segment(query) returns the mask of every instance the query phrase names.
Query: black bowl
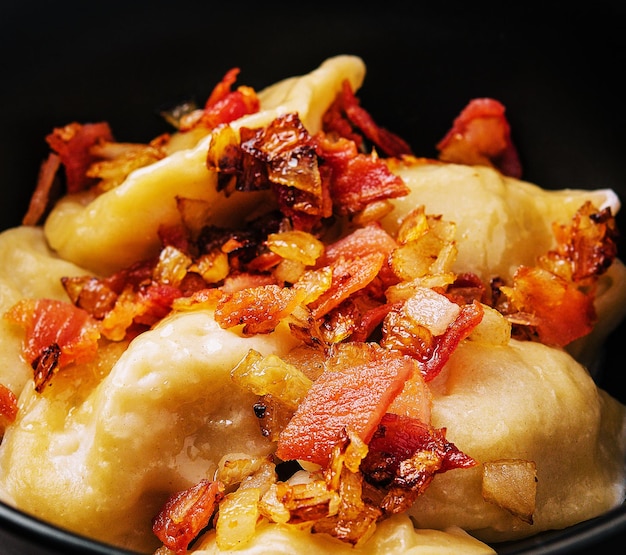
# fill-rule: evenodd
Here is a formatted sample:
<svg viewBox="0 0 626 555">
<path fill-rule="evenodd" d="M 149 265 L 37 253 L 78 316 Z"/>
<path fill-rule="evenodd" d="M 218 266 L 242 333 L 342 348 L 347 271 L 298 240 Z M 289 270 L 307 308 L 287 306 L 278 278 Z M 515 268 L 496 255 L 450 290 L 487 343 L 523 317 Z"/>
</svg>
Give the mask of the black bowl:
<svg viewBox="0 0 626 555">
<path fill-rule="evenodd" d="M 436 156 L 435 146 L 463 106 L 473 97 L 490 96 L 504 103 L 524 169 L 524 178 L 547 188 L 611 188 L 626 200 L 626 122 L 621 73 L 626 64 L 626 13 L 621 3 L 597 1 L 586 11 L 547 12 L 524 4 L 501 3 L 497 6 L 448 2 L 441 9 L 430 4 L 386 2 L 372 8 L 361 3 L 296 2 L 285 5 L 232 3 L 109 0 L 103 3 L 70 1 L 16 3 L 0 8 L 0 230 L 20 224 L 36 180 L 39 164 L 48 151 L 43 137 L 54 127 L 74 121 L 108 121 L 119 141 L 146 141 L 169 129 L 158 110 L 188 97 L 202 101 L 230 67 L 241 67 L 239 82 L 259 89 L 280 79 L 310 71 L 327 57 L 342 53 L 361 55 L 369 70 L 359 95 L 362 105 L 383 125 L 407 139 L 418 155 Z M 626 541 L 626 507 L 622 507 L 590 522 L 497 547 L 501 555 L 574 553 L 594 548 L 603 553 L 622 552 L 614 546 Z M 37 554 L 70 553 L 122 555 L 122 551 L 75 536 L 0 504 L 0 552 Z M 610 336 L 597 382 L 622 402 L 626 402 L 626 388 L 619 378 L 626 328 L 623 324 Z M 626 231 L 626 214 L 619 212 L 617 226 Z"/>
</svg>

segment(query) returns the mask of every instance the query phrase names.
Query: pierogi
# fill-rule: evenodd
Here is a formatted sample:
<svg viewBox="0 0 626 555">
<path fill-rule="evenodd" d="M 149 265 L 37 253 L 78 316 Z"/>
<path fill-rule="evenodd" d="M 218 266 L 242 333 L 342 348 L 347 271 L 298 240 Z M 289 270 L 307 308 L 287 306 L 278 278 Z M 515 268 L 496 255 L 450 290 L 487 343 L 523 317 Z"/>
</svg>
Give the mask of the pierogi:
<svg viewBox="0 0 626 555">
<path fill-rule="evenodd" d="M 294 331 L 295 304 L 268 330 L 252 334 L 240 325 L 222 326 L 214 296 L 178 305 L 144 331 L 116 340 L 101 338 L 95 358 L 59 369 L 42 390 L 35 387 L 32 363 L 22 354 L 23 329 L 7 318 L 0 319 L 1 383 L 18 397 L 18 415 L 7 426 L 0 447 L 0 493 L 3 501 L 39 518 L 88 537 L 143 553 L 172 554 L 153 533 L 153 521 L 168 499 L 203 480 L 216 480 L 230 459 L 248 460 L 251 470 L 226 493 L 254 478 L 277 451 L 276 439 L 261 429 L 255 408 L 263 394 L 233 382 L 233 369 L 252 351 L 288 359 L 307 339 Z M 517 539 L 591 519 L 621 504 L 625 500 L 626 407 L 596 386 L 589 371 L 604 340 L 624 316 L 626 304 L 626 269 L 617 257 L 598 280 L 594 305 L 598 317 L 593 332 L 561 348 L 512 336 L 512 323 L 495 309 L 481 302 L 482 320 L 460 339 L 437 375 L 426 383 L 430 425 L 446 431 L 446 438 L 477 464 L 438 473 L 407 510 L 380 520 L 356 546 L 323 533 L 312 533 L 307 522 L 289 523 L 254 512 L 253 532 L 233 547 L 210 525 L 188 549 L 203 555 L 234 551 L 244 553 L 359 553 L 394 554 L 495 553 L 487 543 Z M 277 209 L 273 189 L 220 192 L 217 173 L 207 166 L 207 152 L 215 135 L 212 130 L 200 127 L 171 135 L 164 159 L 131 172 L 122 184 L 103 193 L 90 189 L 59 199 L 41 227 L 21 226 L 0 233 L 0 309 L 4 314 L 24 298 L 68 300 L 61 277 L 108 276 L 161 252 L 162 228 L 181 224 L 177 199 L 183 197 L 207 204 L 209 225 L 232 228 Z M 390 199 L 377 221 L 383 231 L 394 238 L 417 206 L 455 226 L 455 257 L 443 272 L 447 275 L 473 274 L 486 283 L 497 278 L 510 282 L 519 266 L 531 266 L 555 245 L 553 224 L 567 225 L 586 201 L 615 215 L 621 204 L 611 189 L 549 191 L 486 166 L 471 166 L 405 156 L 388 158 L 385 165 L 408 186 L 409 193 Z M 311 136 L 322 130 L 322 119 L 347 80 L 354 91 L 361 87 L 366 67 L 357 56 L 337 56 L 305 76 L 286 79 L 258 93 L 261 109 L 228 123 L 233 130 L 263 128 L 281 115 L 296 113 Z M 531 522 L 484 498 L 483 486 L 484 463 L 503 460 L 531 461 L 536 466 L 536 494 Z M 332 228 L 335 235 L 348 236 L 356 222 L 342 214 Z M 301 461 L 301 473 L 313 479 L 319 467 Z"/>
</svg>

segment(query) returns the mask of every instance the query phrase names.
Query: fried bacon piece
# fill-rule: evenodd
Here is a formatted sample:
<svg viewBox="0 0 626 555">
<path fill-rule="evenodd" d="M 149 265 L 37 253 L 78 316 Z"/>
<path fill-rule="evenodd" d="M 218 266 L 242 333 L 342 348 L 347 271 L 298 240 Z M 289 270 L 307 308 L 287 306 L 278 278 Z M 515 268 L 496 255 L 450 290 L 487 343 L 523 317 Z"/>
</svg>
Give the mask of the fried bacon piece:
<svg viewBox="0 0 626 555">
<path fill-rule="evenodd" d="M 79 363 L 91 360 L 97 353 L 100 330 L 97 322 L 88 312 L 67 302 L 48 299 L 22 299 L 4 315 L 8 320 L 23 327 L 25 331 L 23 351 L 27 361 L 32 365 L 35 371 L 35 388 L 40 393 L 55 372 L 71 363 Z"/>
<path fill-rule="evenodd" d="M 325 370 L 313 384 L 291 420 L 281 434 L 278 443 L 277 456 L 284 460 L 300 459 L 323 465 L 328 464 L 334 446 L 346 429 L 353 430 L 363 441 L 368 442 L 384 413 L 403 388 L 405 383 L 418 368 L 414 360 L 372 343 L 344 343 L 337 346 L 327 361 Z"/>
<path fill-rule="evenodd" d="M 233 91 L 231 89 L 240 72 L 240 68 L 231 68 L 224 76 L 221 82 L 216 85 L 207 100 L 202 110 L 195 110 L 183 116 L 179 122 L 179 131 L 188 131 L 198 126 L 214 129 L 221 124 L 229 123 L 246 115 L 258 112 L 260 108 L 260 102 L 253 88 L 242 86 Z"/>
<path fill-rule="evenodd" d="M 30 200 L 28 209 L 22 220 L 22 225 L 37 225 L 41 220 L 48 209 L 57 172 L 61 164 L 61 159 L 56 153 L 50 153 L 40 167 L 37 184 Z"/>
<path fill-rule="evenodd" d="M 91 151 L 92 146 L 105 141 L 110 142 L 114 140 L 109 124 L 105 122 L 81 124 L 74 122 L 60 128 L 56 128 L 45 138 L 51 149 L 58 154 L 65 170 L 67 193 L 75 193 L 88 188 L 96 183 L 96 179 L 87 176 L 87 169 L 98 159 Z"/>
<path fill-rule="evenodd" d="M 594 303 L 594 296 L 581 291 L 576 285 L 542 268 L 521 266 L 516 272 L 513 279 L 513 287 L 502 288 L 518 311 L 511 314 L 514 319 L 517 313 L 532 315 L 529 325 L 528 333 L 542 343 L 552 346 L 564 346 L 576 339 L 590 333 L 597 318 Z"/>
<path fill-rule="evenodd" d="M 593 286 L 599 276 L 606 272 L 617 256 L 617 230 L 614 217 L 608 207 L 600 211 L 588 200 L 579 209 L 574 216 L 571 225 L 563 225 L 553 224 L 553 230 L 557 244 L 556 248 L 540 258 L 539 265 L 544 268 L 573 282 L 587 286 Z"/>
<path fill-rule="evenodd" d="M 17 416 L 18 410 L 17 398 L 11 390 L 3 384 L 0 384 L 0 437 L 1 437 L 7 425 L 14 422 Z"/>
<path fill-rule="evenodd" d="M 410 300 L 392 309 L 383 323 L 383 335 L 381 343 L 384 347 L 401 352 L 417 360 L 424 379 L 429 382 L 438 375 L 460 342 L 467 337 L 483 318 L 483 307 L 477 300 L 450 312 L 456 306 L 443 295 L 431 292 L 424 298 Z"/>
<path fill-rule="evenodd" d="M 296 290 L 270 284 L 263 286 L 243 289 L 223 296 L 218 302 L 215 312 L 215 319 L 221 327 L 228 328 L 243 324 L 243 334 L 269 333 L 275 329 L 281 319 L 290 314 L 296 306 L 298 299 Z"/>
<path fill-rule="evenodd" d="M 469 468 L 478 464 L 475 460 L 461 451 L 445 438 L 445 428 L 437 429 L 409 417 L 388 413 L 383 416 L 377 429 L 368 444 L 369 450 L 360 467 L 366 481 L 377 487 L 386 490 L 380 506 L 387 515 L 399 513 L 409 508 L 418 496 L 426 490 L 436 474 L 457 468 Z"/>
<path fill-rule="evenodd" d="M 522 169 L 517 150 L 511 139 L 510 125 L 505 116 L 505 107 L 499 102 L 490 98 L 478 98 L 470 101 L 455 120 L 452 127 L 444 137 L 437 145 L 440 161 L 472 165 L 486 165 L 497 169 L 506 175 L 517 178 L 521 177 Z"/>
<path fill-rule="evenodd" d="M 207 168 L 218 172 L 218 182 L 221 189 L 232 187 L 243 192 L 273 188 L 281 213 L 290 219 L 294 228 L 303 231 L 311 231 L 334 212 L 344 215 L 357 213 L 374 203 L 408 194 L 409 190 L 403 180 L 391 172 L 383 160 L 375 154 L 369 155 L 359 152 L 354 141 L 341 137 L 330 137 L 321 132 L 312 137 L 303 126 L 297 114 L 285 114 L 272 121 L 268 126 L 258 129 L 241 128 L 239 143 L 234 132 L 226 126 L 218 131 L 207 155 Z"/>
<path fill-rule="evenodd" d="M 185 554 L 189 545 L 208 524 L 218 504 L 224 496 L 224 486 L 218 481 L 210 481 L 205 479 L 188 489 L 172 495 L 158 514 L 153 520 L 152 527 L 154 533 L 165 546 L 179 555 Z"/>
<path fill-rule="evenodd" d="M 183 291 L 188 283 L 184 278 L 174 284 L 168 283 L 168 279 L 176 269 L 171 268 L 169 273 L 159 265 L 160 259 L 139 262 L 106 278 L 99 278 L 91 276 L 62 277 L 62 283 L 71 301 L 78 307 L 83 309 L 99 322 L 100 330 L 103 336 L 110 340 L 117 341 L 124 339 L 128 334 L 134 335 L 148 328 L 166 316 L 170 311 L 174 301 L 183 295 Z M 172 261 L 168 259 L 165 263 L 176 264 L 177 260 Z M 199 287 L 207 286 L 203 280 Z M 167 247 L 161 252 L 167 254 Z"/>
<path fill-rule="evenodd" d="M 539 258 L 537 267 L 520 266 L 513 277 L 513 285 L 499 287 L 511 305 L 503 304 L 502 311 L 517 325 L 516 332 L 551 346 L 563 346 L 591 332 L 597 319 L 594 303 L 597 280 L 611 265 L 617 255 L 615 222 L 609 208 L 598 212 L 589 201 L 576 212 L 571 225 L 553 225 L 558 247 Z"/>
<path fill-rule="evenodd" d="M 332 285 L 330 289 L 322 294 L 319 298 L 309 305 L 313 318 L 317 319 L 322 317 L 338 306 L 356 292 L 360 291 L 376 278 L 385 262 L 385 257 L 383 253 L 374 253 L 358 258 L 347 258 L 340 257 L 331 264 L 332 272 Z"/>
<path fill-rule="evenodd" d="M 316 135 L 317 150 L 318 156 L 323 160 L 322 171 L 327 172 L 330 183 L 329 188 L 335 213 L 342 215 L 352 215 L 364 210 L 368 205 L 392 198 L 396 198 L 407 195 L 410 190 L 404 181 L 398 176 L 391 172 L 385 162 L 374 153 L 370 154 L 359 153 L 356 145 L 353 141 L 343 138 L 331 138 L 320 133 Z"/>
<path fill-rule="evenodd" d="M 46 140 L 52 151 L 42 163 L 39 172 L 37 184 L 30 200 L 28 209 L 22 220 L 22 225 L 37 225 L 45 214 L 56 195 L 56 177 L 61 166 L 65 168 L 65 185 L 68 193 L 75 193 L 88 188 L 97 182 L 95 178 L 88 176 L 88 168 L 98 159 L 98 155 L 93 153 L 91 149 L 100 143 L 114 140 L 111 131 L 107 122 L 87 124 L 80 124 L 75 122 L 60 128 L 56 128 L 47 136 Z"/>
<path fill-rule="evenodd" d="M 387 156 L 398 157 L 412 153 L 410 146 L 403 139 L 389 131 L 377 125 L 369 113 L 360 106 L 359 99 L 355 96 L 349 81 L 344 79 L 341 91 L 323 117 L 322 123 L 324 132 L 330 135 L 336 134 L 354 141 L 361 151 L 364 147 L 361 133 Z"/>
</svg>

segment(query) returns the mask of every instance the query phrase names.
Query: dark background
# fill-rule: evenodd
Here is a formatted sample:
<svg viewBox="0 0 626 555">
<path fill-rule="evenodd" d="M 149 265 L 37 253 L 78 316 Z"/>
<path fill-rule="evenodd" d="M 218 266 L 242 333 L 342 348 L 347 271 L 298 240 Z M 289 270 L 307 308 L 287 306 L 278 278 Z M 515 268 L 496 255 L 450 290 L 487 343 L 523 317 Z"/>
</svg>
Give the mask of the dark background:
<svg viewBox="0 0 626 555">
<path fill-rule="evenodd" d="M 54 127 L 71 122 L 108 121 L 119 141 L 146 141 L 170 129 L 158 114 L 160 108 L 191 97 L 201 103 L 229 68 L 241 67 L 238 83 L 260 88 L 286 77 L 309 72 L 330 56 L 343 53 L 361 55 L 369 71 L 358 97 L 377 122 L 408 139 L 417 155 L 436 156 L 435 146 L 460 110 L 472 97 L 489 96 L 504 102 L 524 168 L 524 178 L 547 188 L 613 188 L 626 199 L 626 142 L 623 74 L 626 67 L 626 13 L 620 2 L 596 1 L 582 10 L 512 3 L 413 3 L 382 2 L 370 7 L 361 2 L 228 3 L 110 0 L 106 2 L 23 2 L 0 6 L 0 229 L 20 224 L 41 163 L 47 152 L 44 136 Z M 552 544 L 524 544 L 525 553 L 572 553 L 592 546 L 600 553 L 619 552 L 596 542 L 597 530 L 626 541 L 624 510 L 608 524 L 603 521 L 593 531 L 582 530 L 574 541 L 557 537 Z M 599 378 L 600 384 L 626 403 L 622 374 L 622 345 L 626 337 L 623 325 L 612 337 L 607 348 L 605 369 Z M 619 213 L 618 224 L 625 231 L 624 212 Z"/>
</svg>

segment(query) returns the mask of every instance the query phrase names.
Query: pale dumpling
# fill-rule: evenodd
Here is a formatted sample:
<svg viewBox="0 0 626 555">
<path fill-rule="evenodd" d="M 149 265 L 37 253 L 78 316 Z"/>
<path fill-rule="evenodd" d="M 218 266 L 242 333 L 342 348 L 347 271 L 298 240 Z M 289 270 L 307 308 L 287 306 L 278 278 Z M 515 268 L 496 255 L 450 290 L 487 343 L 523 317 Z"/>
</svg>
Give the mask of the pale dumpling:
<svg viewBox="0 0 626 555">
<path fill-rule="evenodd" d="M 101 350 L 98 360 L 88 365 L 69 368 L 56 376 L 53 384 L 41 395 L 28 386 L 21 395 L 18 419 L 5 436 L 0 449 L 0 473 L 3 489 L 21 509 L 45 520 L 97 539 L 130 549 L 153 550 L 159 545 L 151 530 L 151 520 L 158 512 L 169 495 L 197 483 L 201 478 L 212 478 L 221 457 L 229 453 L 243 452 L 253 457 L 262 457 L 271 452 L 273 445 L 261 435 L 252 407 L 257 397 L 233 385 L 229 372 L 251 348 L 265 354 L 283 354 L 295 344 L 288 330 L 282 328 L 269 335 L 245 338 L 219 327 L 207 310 L 174 315 L 138 337 L 124 350 L 126 344 L 113 344 Z"/>
<path fill-rule="evenodd" d="M 599 208 L 610 207 L 615 215 L 621 204 L 611 189 L 585 190 L 547 190 L 530 183 L 506 176 L 489 167 L 449 164 L 408 157 L 399 161 L 395 160 L 390 163 L 391 170 L 404 179 L 411 191 L 407 196 L 392 200 L 395 209 L 382 220 L 383 227 L 392 233 L 397 230 L 400 222 L 415 207 L 423 205 L 427 214 L 439 215 L 456 225 L 456 243 L 458 254 L 452 270 L 458 272 L 474 272 L 485 280 L 497 277 L 509 279 L 520 264 L 534 266 L 538 257 L 554 247 L 552 223 L 570 223 L 573 216 L 585 201 L 590 200 Z"/>
<path fill-rule="evenodd" d="M 626 453 L 626 407 L 596 387 L 587 371 L 565 352 L 536 343 L 512 340 L 505 346 L 468 340 L 462 343 L 452 356 L 442 373 L 431 383 L 433 394 L 433 425 L 447 427 L 447 437 L 462 450 L 482 462 L 504 459 L 521 459 L 535 462 L 537 471 L 537 499 L 532 526 L 502 509 L 484 501 L 481 494 L 482 471 L 480 466 L 469 470 L 451 471 L 438 476 L 409 512 L 419 527 L 442 527 L 457 525 L 485 541 L 499 541 L 522 537 L 548 529 L 559 529 L 599 515 L 621 503 L 626 493 L 623 465 Z"/>
</svg>

